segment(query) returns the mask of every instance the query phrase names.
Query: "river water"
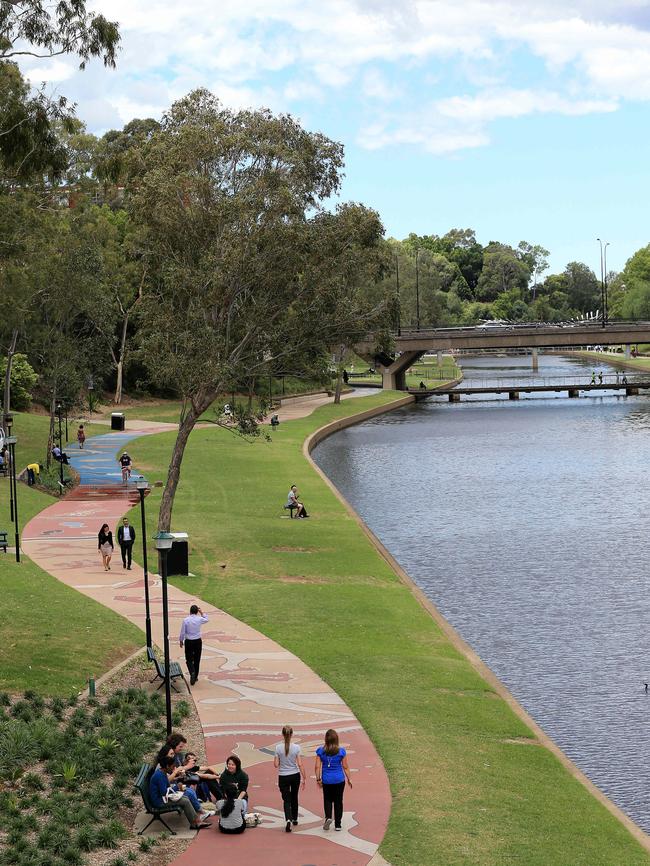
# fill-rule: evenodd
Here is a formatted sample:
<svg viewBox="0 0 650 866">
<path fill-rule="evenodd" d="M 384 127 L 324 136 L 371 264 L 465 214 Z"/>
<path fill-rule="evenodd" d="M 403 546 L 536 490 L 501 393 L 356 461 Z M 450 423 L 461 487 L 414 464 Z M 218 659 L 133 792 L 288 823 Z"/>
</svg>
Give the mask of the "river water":
<svg viewBox="0 0 650 866">
<path fill-rule="evenodd" d="M 601 396 L 531 395 L 518 400 L 463 398 L 459 405 L 431 399 L 342 431 L 316 447 L 314 459 L 431 600 L 566 754 L 641 827 L 650 832 L 650 795 L 646 780 L 650 758 L 650 697 L 643 689 L 649 678 L 650 581 L 646 547 L 650 494 L 646 479 L 650 460 L 650 396 L 623 397 L 612 394 Z M 533 377 L 530 357 L 468 359 L 462 363 L 466 384 L 494 378 L 506 381 L 574 376 L 587 383 L 593 370 L 613 380 L 616 371 L 605 363 L 596 366 L 574 358 L 540 355 L 540 371 Z"/>
</svg>

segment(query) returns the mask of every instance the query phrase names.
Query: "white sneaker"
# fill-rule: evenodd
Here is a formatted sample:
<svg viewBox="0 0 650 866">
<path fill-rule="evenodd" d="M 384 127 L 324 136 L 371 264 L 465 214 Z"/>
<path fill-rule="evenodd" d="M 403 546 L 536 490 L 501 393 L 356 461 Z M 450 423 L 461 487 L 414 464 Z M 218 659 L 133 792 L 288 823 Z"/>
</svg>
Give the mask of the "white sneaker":
<svg viewBox="0 0 650 866">
<path fill-rule="evenodd" d="M 323 828 L 325 831 L 329 830 L 329 829 L 331 825 L 332 821 L 331 817 L 324 820 Z"/>
</svg>

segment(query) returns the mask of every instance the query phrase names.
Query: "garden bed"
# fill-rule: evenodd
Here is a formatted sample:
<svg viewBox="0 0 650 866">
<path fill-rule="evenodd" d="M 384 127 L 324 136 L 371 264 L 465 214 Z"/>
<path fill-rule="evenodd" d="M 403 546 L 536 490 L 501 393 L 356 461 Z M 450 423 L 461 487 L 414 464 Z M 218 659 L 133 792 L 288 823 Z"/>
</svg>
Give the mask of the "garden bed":
<svg viewBox="0 0 650 866">
<path fill-rule="evenodd" d="M 18 696 L 0 692 L 0 864 L 11 866 L 126 866 L 130 863 L 155 866 L 170 862 L 186 848 L 190 841 L 163 835 L 137 837 L 133 829 L 136 816 L 143 809 L 140 795 L 133 791 L 133 782 L 143 762 L 152 760 L 166 738 L 164 697 L 150 682 L 151 670 L 140 656 L 103 684 L 95 697 L 79 696 L 44 698 L 32 690 Z M 191 697 L 173 695 L 173 722 L 176 730 L 180 726 L 196 752 L 203 752 L 202 732 Z"/>
</svg>

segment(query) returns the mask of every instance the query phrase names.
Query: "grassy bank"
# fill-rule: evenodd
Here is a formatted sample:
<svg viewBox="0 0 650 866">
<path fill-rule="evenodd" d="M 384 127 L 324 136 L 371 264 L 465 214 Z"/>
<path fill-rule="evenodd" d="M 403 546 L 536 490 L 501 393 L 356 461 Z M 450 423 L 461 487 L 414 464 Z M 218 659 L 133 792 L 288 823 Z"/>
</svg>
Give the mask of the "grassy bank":
<svg viewBox="0 0 650 866">
<path fill-rule="evenodd" d="M 373 547 L 360 528 L 302 456 L 301 446 L 308 433 L 328 422 L 398 396 L 380 392 L 370 397 L 322 407 L 307 419 L 282 424 L 270 442 L 247 443 L 220 429 L 195 430 L 188 445 L 174 512 L 173 529 L 190 531 L 194 578 L 173 578 L 180 588 L 221 607 L 277 640 L 312 666 L 352 706 L 378 748 L 388 770 L 394 799 L 391 820 L 380 852 L 395 866 L 649 866 L 650 857 L 613 816 L 570 776 L 553 755 L 536 743 L 528 729 L 457 651 Z M 152 480 L 163 480 L 174 435 L 164 434 L 135 442 L 131 454 Z M 308 521 L 283 520 L 282 505 L 291 482 L 297 483 L 313 517 Z M 160 492 L 155 490 L 148 504 L 153 515 Z"/>
<path fill-rule="evenodd" d="M 118 615 L 64 585 L 41 569 L 23 555 L 21 563 L 16 563 L 14 553 L 0 554 L 0 584 L 2 588 L 3 615 L 0 619 L 0 690 L 16 692 L 31 688 L 48 695 L 68 695 L 82 687 L 89 674 L 99 675 L 143 644 L 142 632 Z M 48 417 L 16 413 L 14 430 L 18 439 L 16 464 L 20 467 L 38 458 L 44 436 L 47 443 Z M 34 488 L 18 484 L 19 522 L 21 533 L 31 518 L 57 500 Z M 2 477 L 0 486 L 3 504 L 0 528 L 8 531 L 8 543 L 13 546 L 14 530 L 9 518 L 9 481 Z"/>
<path fill-rule="evenodd" d="M 623 367 L 627 369 L 641 371 L 650 371 L 650 357 L 634 358 L 625 358 L 624 354 L 618 353 L 581 351 L 570 353 L 586 359 L 593 360 L 596 369 L 599 363 L 610 363 L 616 366 Z"/>
</svg>

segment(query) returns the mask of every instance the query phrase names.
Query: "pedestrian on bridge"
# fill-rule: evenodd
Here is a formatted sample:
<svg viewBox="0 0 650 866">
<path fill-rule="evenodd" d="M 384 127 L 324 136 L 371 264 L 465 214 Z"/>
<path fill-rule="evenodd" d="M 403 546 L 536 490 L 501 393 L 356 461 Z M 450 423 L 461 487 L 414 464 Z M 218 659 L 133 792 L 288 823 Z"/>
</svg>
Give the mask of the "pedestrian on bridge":
<svg viewBox="0 0 650 866">
<path fill-rule="evenodd" d="M 591 380 L 591 384 L 594 385 L 596 384 L 596 375 L 595 371 L 592 371 Z"/>
<path fill-rule="evenodd" d="M 602 384 L 603 382 L 603 375 L 602 371 L 599 371 L 598 376 L 599 384 Z"/>
</svg>

